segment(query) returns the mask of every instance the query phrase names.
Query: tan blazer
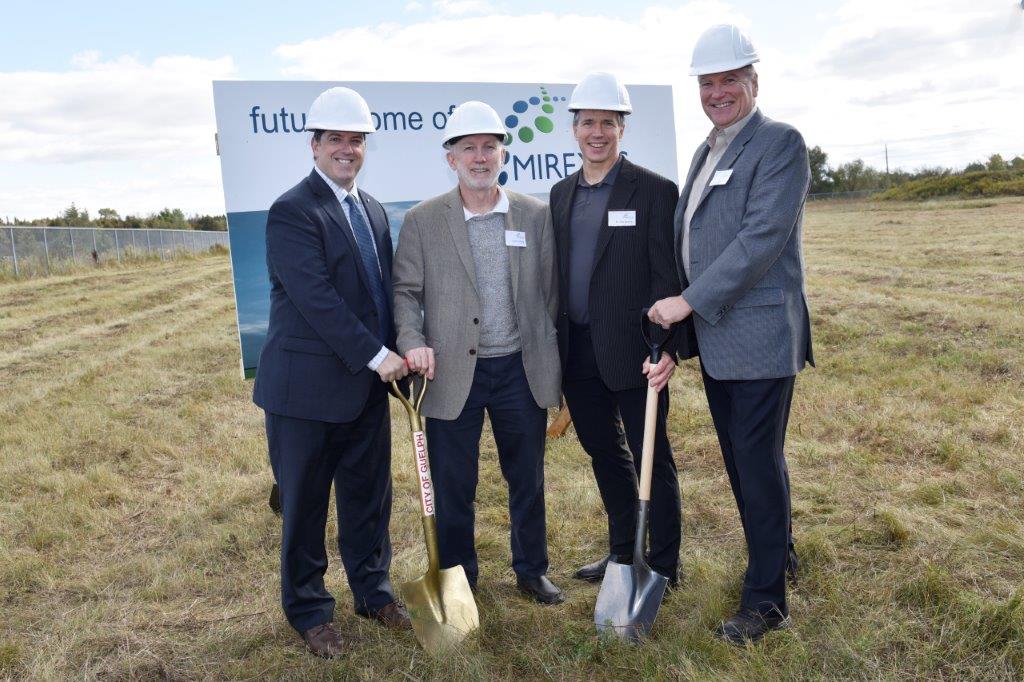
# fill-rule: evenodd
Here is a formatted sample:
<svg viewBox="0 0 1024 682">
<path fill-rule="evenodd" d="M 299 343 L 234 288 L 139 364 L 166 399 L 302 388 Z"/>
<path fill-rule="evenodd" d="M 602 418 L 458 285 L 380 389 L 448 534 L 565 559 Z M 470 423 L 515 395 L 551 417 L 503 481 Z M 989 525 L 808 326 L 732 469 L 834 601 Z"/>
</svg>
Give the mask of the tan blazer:
<svg viewBox="0 0 1024 682">
<path fill-rule="evenodd" d="M 479 334 L 480 303 L 476 286 L 476 276 L 461 196 L 457 188 L 420 203 L 407 212 L 401 229 L 393 269 L 394 310 L 399 354 L 426 345 L 434 349 L 436 360 L 435 378 L 428 390 L 422 408 L 423 416 L 449 420 L 458 418 L 465 404 L 473 379 Z M 555 327 L 558 302 L 554 239 L 548 206 L 535 198 L 505 190 L 510 203 L 505 230 L 525 232 L 526 247 L 508 247 L 513 297 L 522 344 L 522 358 L 532 395 L 540 408 L 557 406 L 560 399 L 560 370 Z"/>
</svg>

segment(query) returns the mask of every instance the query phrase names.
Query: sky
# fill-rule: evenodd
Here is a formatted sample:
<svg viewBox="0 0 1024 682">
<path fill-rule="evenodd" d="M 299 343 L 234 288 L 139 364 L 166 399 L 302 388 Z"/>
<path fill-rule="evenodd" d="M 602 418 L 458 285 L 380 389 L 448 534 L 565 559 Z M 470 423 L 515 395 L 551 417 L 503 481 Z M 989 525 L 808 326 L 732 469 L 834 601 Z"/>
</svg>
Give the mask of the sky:
<svg viewBox="0 0 1024 682">
<path fill-rule="evenodd" d="M 960 167 L 998 152 L 1007 158 L 1024 154 L 1024 17 L 1019 0 L 823 0 L 770 3 L 759 0 L 660 2 L 593 0 L 584 3 L 528 0 L 410 0 L 363 2 L 184 0 L 160 3 L 52 0 L 46 3 L 3 3 L 4 39 L 0 43 L 0 217 L 24 219 L 56 215 L 72 203 L 93 213 L 103 207 L 144 215 L 169 206 L 200 214 L 223 214 L 224 200 L 214 142 L 213 80 L 469 81 L 572 83 L 595 68 L 616 72 L 624 82 L 672 85 L 680 175 L 711 126 L 699 106 L 696 83 L 687 73 L 695 38 L 712 23 L 735 22 L 750 34 L 760 52 L 758 105 L 768 116 L 797 126 L 810 146 L 821 146 L 833 165 L 858 158 L 884 169 L 886 145 L 890 168 Z"/>
</svg>

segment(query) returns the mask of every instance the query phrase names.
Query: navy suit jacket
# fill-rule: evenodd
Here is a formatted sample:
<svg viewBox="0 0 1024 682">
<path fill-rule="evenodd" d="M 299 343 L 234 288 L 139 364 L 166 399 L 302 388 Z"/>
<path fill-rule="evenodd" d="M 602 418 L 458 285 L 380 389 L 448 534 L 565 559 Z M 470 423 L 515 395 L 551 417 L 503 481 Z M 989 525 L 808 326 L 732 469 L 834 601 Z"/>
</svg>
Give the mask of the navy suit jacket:
<svg viewBox="0 0 1024 682">
<path fill-rule="evenodd" d="M 395 338 L 382 338 L 380 320 L 369 292 L 367 278 L 352 231 L 336 196 L 315 170 L 310 175 L 278 198 L 270 208 L 266 231 L 267 263 L 271 286 L 268 334 L 259 359 L 254 388 L 254 402 L 268 412 L 289 417 L 337 423 L 355 420 L 374 392 L 383 394 L 385 387 L 377 374 L 366 366 L 383 345 L 393 349 Z M 387 218 L 382 205 L 361 189 L 359 193 L 374 232 L 386 296 L 391 297 L 392 242 Z"/>
</svg>

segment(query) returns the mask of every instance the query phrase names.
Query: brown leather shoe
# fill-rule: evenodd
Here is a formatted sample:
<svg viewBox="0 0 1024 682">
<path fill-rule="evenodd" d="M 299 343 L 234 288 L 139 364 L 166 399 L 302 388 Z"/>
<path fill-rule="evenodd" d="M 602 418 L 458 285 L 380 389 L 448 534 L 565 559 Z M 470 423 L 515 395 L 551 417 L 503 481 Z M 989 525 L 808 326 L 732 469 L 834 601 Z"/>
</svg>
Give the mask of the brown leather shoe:
<svg viewBox="0 0 1024 682">
<path fill-rule="evenodd" d="M 412 626 L 407 609 L 401 602 L 397 600 L 379 609 L 360 615 L 379 622 L 391 629 L 411 629 Z"/>
<path fill-rule="evenodd" d="M 332 623 L 326 623 L 306 630 L 302 636 L 310 652 L 322 658 L 333 658 L 341 654 L 345 646 L 343 639 Z"/>
</svg>

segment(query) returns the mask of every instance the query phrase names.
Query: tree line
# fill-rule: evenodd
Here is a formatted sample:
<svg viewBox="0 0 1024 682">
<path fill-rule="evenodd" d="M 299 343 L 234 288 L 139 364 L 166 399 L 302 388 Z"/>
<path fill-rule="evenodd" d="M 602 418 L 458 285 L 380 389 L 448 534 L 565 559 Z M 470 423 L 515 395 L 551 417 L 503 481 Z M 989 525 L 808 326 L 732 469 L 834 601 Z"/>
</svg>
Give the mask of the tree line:
<svg viewBox="0 0 1024 682">
<path fill-rule="evenodd" d="M 163 229 L 217 231 L 227 231 L 226 217 L 222 215 L 196 215 L 186 216 L 181 209 L 165 208 L 158 212 L 144 216 L 128 215 L 121 217 L 116 209 L 104 208 L 98 209 L 96 217 L 91 217 L 88 210 L 80 209 L 72 204 L 57 216 L 34 219 L 3 219 L 0 224 L 18 226 L 55 226 L 133 229 Z"/>
<path fill-rule="evenodd" d="M 810 193 L 852 192 L 893 188 L 917 180 L 961 175 L 985 171 L 1001 171 L 1024 172 L 1024 157 L 1018 155 L 1007 161 L 999 154 L 993 154 L 984 162 L 974 162 L 959 170 L 947 167 L 923 167 L 913 171 L 898 169 L 888 172 L 873 168 L 860 159 L 844 163 L 834 168 L 828 164 L 828 155 L 818 145 L 808 150 L 811 175 Z M 72 204 L 57 216 L 35 219 L 0 219 L 0 225 L 29 226 L 64 226 L 139 229 L 172 229 L 218 231 L 227 231 L 226 217 L 222 215 L 196 215 L 186 216 L 182 210 L 166 208 L 143 217 L 129 214 L 122 218 L 116 210 L 109 208 L 100 208 L 95 219 L 87 211 Z"/>
<path fill-rule="evenodd" d="M 1024 157 L 1019 155 L 1010 160 L 1006 160 L 999 154 L 993 154 L 984 162 L 973 162 L 961 170 L 945 167 L 923 167 L 913 171 L 897 169 L 887 173 L 867 165 L 860 159 L 848 162 L 833 168 L 828 165 L 828 156 L 818 145 L 808 150 L 811 174 L 810 193 L 850 192 L 887 189 L 900 186 L 908 182 L 927 178 L 957 176 L 983 171 L 1009 171 L 1024 172 Z"/>
</svg>

